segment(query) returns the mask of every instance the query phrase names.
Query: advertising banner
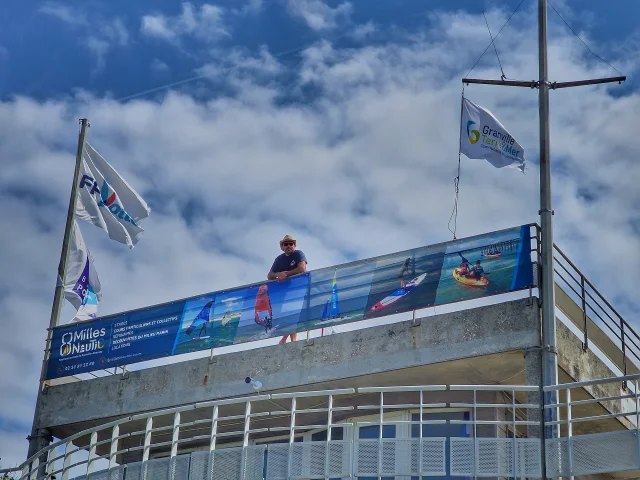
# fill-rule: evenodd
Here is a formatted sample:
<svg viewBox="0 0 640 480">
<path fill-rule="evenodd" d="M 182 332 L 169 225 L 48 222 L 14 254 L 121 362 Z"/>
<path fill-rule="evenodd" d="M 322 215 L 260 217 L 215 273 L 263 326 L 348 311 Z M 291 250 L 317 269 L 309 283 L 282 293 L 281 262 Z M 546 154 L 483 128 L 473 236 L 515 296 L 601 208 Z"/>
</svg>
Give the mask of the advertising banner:
<svg viewBox="0 0 640 480">
<path fill-rule="evenodd" d="M 294 276 L 282 282 L 270 281 L 208 294 L 83 322 L 54 328 L 46 379 L 50 379 L 196 351 L 276 337 L 291 333 L 337 325 L 529 288 L 533 281 L 530 225 L 514 228 L 317 270 Z"/>
</svg>

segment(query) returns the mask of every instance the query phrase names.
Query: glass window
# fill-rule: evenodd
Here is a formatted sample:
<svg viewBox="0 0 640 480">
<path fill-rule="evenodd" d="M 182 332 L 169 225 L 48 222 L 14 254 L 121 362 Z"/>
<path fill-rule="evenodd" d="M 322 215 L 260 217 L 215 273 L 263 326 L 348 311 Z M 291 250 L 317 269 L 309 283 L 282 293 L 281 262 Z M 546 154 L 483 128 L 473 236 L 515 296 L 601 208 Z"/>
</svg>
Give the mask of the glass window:
<svg viewBox="0 0 640 480">
<path fill-rule="evenodd" d="M 446 471 L 450 471 L 450 437 L 469 437 L 468 425 L 462 424 L 453 424 L 447 423 L 445 424 L 426 424 L 422 425 L 422 437 L 446 437 L 445 455 Z M 469 412 L 442 412 L 440 413 L 423 413 L 423 420 L 469 420 Z M 411 438 L 417 438 L 420 436 L 420 424 L 411 424 Z M 431 476 L 425 477 L 421 480 L 447 480 L 455 478 L 448 476 L 439 477 Z M 412 421 L 417 422 L 420 420 L 420 414 L 412 414 Z M 419 476 L 413 476 L 410 480 L 419 480 Z M 466 477 L 455 477 L 457 479 Z"/>
<path fill-rule="evenodd" d="M 343 427 L 336 427 L 332 429 L 331 440 L 343 440 L 344 438 Z M 327 430 L 323 430 L 312 434 L 311 441 L 327 441 Z"/>
<path fill-rule="evenodd" d="M 358 433 L 358 439 L 378 439 L 380 435 L 380 425 L 374 425 L 368 426 L 360 427 Z M 382 438 L 396 438 L 396 425 L 383 425 L 382 432 Z M 377 480 L 377 477 L 358 477 L 358 480 Z M 394 480 L 394 477 L 380 477 L 384 480 Z"/>
</svg>

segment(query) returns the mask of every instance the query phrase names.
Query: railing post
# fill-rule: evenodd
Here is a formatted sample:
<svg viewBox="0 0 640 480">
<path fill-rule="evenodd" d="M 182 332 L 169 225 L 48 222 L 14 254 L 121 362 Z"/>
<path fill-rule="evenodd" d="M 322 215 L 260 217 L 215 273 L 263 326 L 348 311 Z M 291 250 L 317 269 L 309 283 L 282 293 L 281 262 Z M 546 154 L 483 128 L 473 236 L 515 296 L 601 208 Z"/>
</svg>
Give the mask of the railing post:
<svg viewBox="0 0 640 480">
<path fill-rule="evenodd" d="M 474 456 L 474 480 L 477 479 L 478 462 L 477 453 L 477 395 L 477 391 L 475 388 L 473 391 L 473 444 L 474 450 L 473 448 Z"/>
<path fill-rule="evenodd" d="M 423 419 L 424 391 L 420 390 L 419 394 L 420 398 L 419 417 L 419 474 L 419 478 L 422 478 L 423 470 L 423 444 L 422 446 L 423 438 Z"/>
<path fill-rule="evenodd" d="M 244 480 L 245 476 L 245 470 L 246 454 L 248 443 L 249 443 L 251 406 L 251 401 L 247 401 L 245 411 L 245 419 L 243 435 L 243 442 L 242 447 L 240 467 L 241 469 L 239 479 Z"/>
<path fill-rule="evenodd" d="M 637 378 L 635 381 L 635 392 L 636 420 L 636 440 L 637 446 L 638 468 L 640 468 L 640 393 L 638 389 L 639 385 Z"/>
<path fill-rule="evenodd" d="M 150 449 L 151 445 L 151 440 L 153 424 L 153 417 L 149 416 L 146 421 L 145 434 L 143 448 L 143 453 L 142 462 L 145 462 L 149 460 Z"/>
<path fill-rule="evenodd" d="M 180 412 L 175 412 L 174 417 L 172 435 L 171 453 L 170 454 L 171 458 L 177 456 L 178 444 L 180 428 L 180 422 L 181 416 Z"/>
<path fill-rule="evenodd" d="M 207 480 L 211 478 L 214 466 L 215 454 L 217 435 L 217 430 L 219 414 L 219 407 L 216 403 L 213 408 L 212 417 L 212 424 L 211 431 L 209 452 L 208 467 L 208 471 L 206 476 Z"/>
<path fill-rule="evenodd" d="M 87 475 L 94 472 L 94 462 L 96 458 L 96 451 L 97 437 L 98 435 L 95 429 L 91 434 L 90 439 L 90 443 L 89 454 L 87 464 L 87 469 L 86 471 Z"/>
<path fill-rule="evenodd" d="M 116 452 L 118 451 L 119 429 L 119 425 L 115 425 L 112 430 L 109 459 L 109 470 L 115 467 L 117 462 L 116 461 Z"/>
<path fill-rule="evenodd" d="M 287 479 L 291 478 L 292 454 L 293 446 L 295 438 L 295 422 L 297 403 L 295 395 L 291 400 L 290 430 L 289 435 L 288 461 L 287 466 Z"/>
<path fill-rule="evenodd" d="M 61 480 L 69 480 L 69 473 L 71 462 L 71 450 L 73 449 L 73 445 L 71 441 L 67 441 L 65 445 L 65 450 L 63 464 L 63 468 L 61 478 Z"/>
<path fill-rule="evenodd" d="M 332 422 L 333 400 L 333 395 L 329 393 L 328 402 L 328 407 L 327 430 L 327 437 L 326 442 L 325 453 L 324 472 L 325 478 L 329 478 L 329 462 L 330 448 L 330 444 L 332 433 Z"/>
<path fill-rule="evenodd" d="M 569 476 L 570 480 L 573 480 L 574 477 L 573 472 L 573 459 L 572 438 L 573 434 L 572 429 L 572 417 L 571 394 L 571 387 L 567 387 L 566 390 L 567 416 L 567 446 L 568 456 Z"/>
<path fill-rule="evenodd" d="M 581 299 L 583 316 L 583 333 L 584 337 L 582 345 L 583 351 L 587 351 L 589 347 L 588 332 L 588 325 L 586 307 L 586 297 L 584 275 L 580 272 L 581 295 Z"/>
<path fill-rule="evenodd" d="M 516 404 L 515 390 L 512 390 L 512 428 L 513 432 L 512 453 L 512 457 L 513 479 L 517 478 L 517 468 L 516 464 L 517 460 L 517 435 L 516 412 Z"/>
<path fill-rule="evenodd" d="M 378 467 L 377 471 L 378 475 L 378 479 L 381 479 L 382 461 L 382 442 L 383 434 L 384 412 L 384 394 L 381 390 L 380 395 L 380 407 L 379 411 L 380 421 L 378 443 Z"/>
</svg>

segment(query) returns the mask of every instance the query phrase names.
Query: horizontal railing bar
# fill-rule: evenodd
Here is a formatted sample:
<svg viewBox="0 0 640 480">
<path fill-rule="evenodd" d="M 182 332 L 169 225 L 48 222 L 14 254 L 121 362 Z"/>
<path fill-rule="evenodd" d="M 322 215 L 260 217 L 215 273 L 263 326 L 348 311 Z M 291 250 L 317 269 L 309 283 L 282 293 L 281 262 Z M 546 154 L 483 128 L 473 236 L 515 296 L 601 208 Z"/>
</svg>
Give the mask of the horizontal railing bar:
<svg viewBox="0 0 640 480">
<path fill-rule="evenodd" d="M 133 421 L 146 419 L 150 417 L 155 417 L 167 415 L 173 413 L 181 412 L 189 410 L 192 410 L 196 408 L 193 404 L 188 406 L 182 406 L 169 408 L 156 411 L 138 414 L 133 415 L 131 418 Z"/>
<path fill-rule="evenodd" d="M 270 399 L 272 396 L 268 394 L 261 395 L 257 395 L 244 397 L 239 397 L 227 399 L 223 399 L 203 402 L 195 402 L 195 408 L 203 408 L 223 405 L 236 404 L 241 404 L 245 403 L 249 401 L 252 402 Z"/>
<path fill-rule="evenodd" d="M 384 409 L 418 409 L 420 406 L 420 404 L 400 404 L 386 405 L 386 404 L 381 407 Z M 422 407 L 425 408 L 445 408 L 449 405 L 446 403 L 439 403 L 437 404 L 423 404 Z M 364 410 L 373 409 L 379 410 L 381 406 L 379 405 L 365 405 L 361 406 L 358 406 L 355 408 Z"/>
<path fill-rule="evenodd" d="M 416 424 L 414 425 L 423 424 L 446 424 L 449 420 L 424 420 L 420 421 L 404 420 L 395 420 L 387 422 L 373 421 L 364 421 L 354 422 L 354 425 L 375 425 L 379 426 L 382 425 L 384 426 L 393 425 Z"/>
<path fill-rule="evenodd" d="M 455 408 L 473 408 L 474 406 L 477 408 L 498 408 L 509 407 L 519 409 L 540 409 L 540 404 L 526 404 L 514 403 L 516 404 L 508 403 L 481 404 L 465 403 L 449 403 L 450 407 Z"/>
<path fill-rule="evenodd" d="M 546 424 L 551 425 L 559 425 L 573 423 L 581 423 L 590 421 L 603 420 L 621 417 L 633 416 L 627 412 L 625 413 L 615 413 L 595 416 L 587 417 L 583 417 L 573 418 L 570 420 L 559 420 L 551 422 L 545 422 Z M 632 413 L 635 414 L 635 412 Z"/>
<path fill-rule="evenodd" d="M 554 256 L 555 264 L 559 266 L 573 279 L 576 284 L 580 285 L 580 280 L 574 277 L 572 274 L 562 262 L 558 260 L 558 258 Z M 557 269 L 554 269 L 556 273 L 560 274 Z"/>
<path fill-rule="evenodd" d="M 63 467 L 62 471 L 67 471 L 77 466 L 87 464 L 88 462 L 88 460 L 85 460 L 73 463 L 72 463 L 65 467 Z"/>
<path fill-rule="evenodd" d="M 407 392 L 412 391 L 416 392 L 423 391 L 440 391 L 447 390 L 447 385 L 423 385 L 421 386 L 400 386 L 378 387 L 362 387 L 358 388 L 358 393 L 381 393 L 388 392 Z"/>
<path fill-rule="evenodd" d="M 530 385 L 532 386 L 526 385 L 451 385 L 448 389 L 458 391 L 463 390 L 474 391 L 472 390 L 481 391 L 499 391 L 508 392 L 512 391 L 523 392 L 534 392 L 539 390 L 538 386 Z"/>
<path fill-rule="evenodd" d="M 211 437 L 210 435 L 199 435 L 197 436 L 196 436 L 184 439 L 179 439 L 178 438 L 177 443 L 186 443 L 201 440 L 205 440 L 209 441 Z"/>
<path fill-rule="evenodd" d="M 606 401 L 610 401 L 628 399 L 635 399 L 637 395 L 633 394 L 626 394 L 628 395 L 606 397 L 591 399 L 572 401 L 571 404 L 572 406 L 585 404 L 598 403 Z M 566 402 L 561 405 L 563 406 L 567 406 Z"/>
<path fill-rule="evenodd" d="M 291 398 L 295 397 L 297 398 L 317 396 L 339 395 L 352 394 L 356 393 L 354 388 L 345 388 L 347 389 L 326 390 L 322 390 L 306 392 L 291 392 L 271 394 L 271 399 Z"/>
<path fill-rule="evenodd" d="M 546 386 L 542 388 L 545 391 L 561 390 L 571 388 L 578 388 L 586 386 L 610 383 L 621 383 L 622 381 L 626 381 L 640 379 L 640 374 L 633 374 L 631 375 L 622 376 L 616 377 L 608 377 L 603 379 L 589 380 L 579 382 L 560 384 L 553 386 Z M 555 407 L 552 405 L 545 405 L 545 408 L 550 408 Z"/>
<path fill-rule="evenodd" d="M 503 421 L 499 420 L 455 420 L 451 419 L 453 420 L 449 420 L 451 424 L 475 425 L 515 425 L 540 425 L 540 421 L 508 420 Z M 551 422 L 545 422 L 545 424 L 551 424 Z M 489 438 L 495 438 L 494 436 Z"/>
<path fill-rule="evenodd" d="M 327 413 L 329 412 L 329 408 L 313 408 L 311 409 L 297 409 L 293 411 L 293 412 L 297 414 L 312 413 Z M 333 411 L 340 411 L 353 410 L 353 407 L 334 407 L 330 410 Z"/>
<path fill-rule="evenodd" d="M 331 426 L 333 428 L 344 427 L 346 428 L 355 426 L 354 425 L 354 423 L 332 423 Z M 286 432 L 290 431 L 290 427 L 270 427 L 268 430 L 271 432 L 288 431 Z M 328 425 L 325 425 L 321 428 L 324 428 Z"/>
</svg>

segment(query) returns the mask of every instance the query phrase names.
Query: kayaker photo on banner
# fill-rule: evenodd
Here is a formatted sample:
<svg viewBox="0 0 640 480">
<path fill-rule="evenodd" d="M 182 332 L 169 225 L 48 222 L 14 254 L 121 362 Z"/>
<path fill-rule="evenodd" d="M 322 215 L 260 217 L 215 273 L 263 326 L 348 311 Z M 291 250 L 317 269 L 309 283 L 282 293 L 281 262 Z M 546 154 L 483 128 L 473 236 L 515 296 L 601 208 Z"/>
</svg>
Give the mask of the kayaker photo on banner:
<svg viewBox="0 0 640 480">
<path fill-rule="evenodd" d="M 521 281 L 524 265 L 528 260 L 523 256 L 530 254 L 530 242 L 527 226 L 522 228 L 488 234 L 482 237 L 458 240 L 448 244 L 442 268 L 441 278 L 437 290 L 436 304 L 466 300 L 496 294 L 502 291 L 506 288 L 515 289 L 527 287 Z"/>
</svg>

